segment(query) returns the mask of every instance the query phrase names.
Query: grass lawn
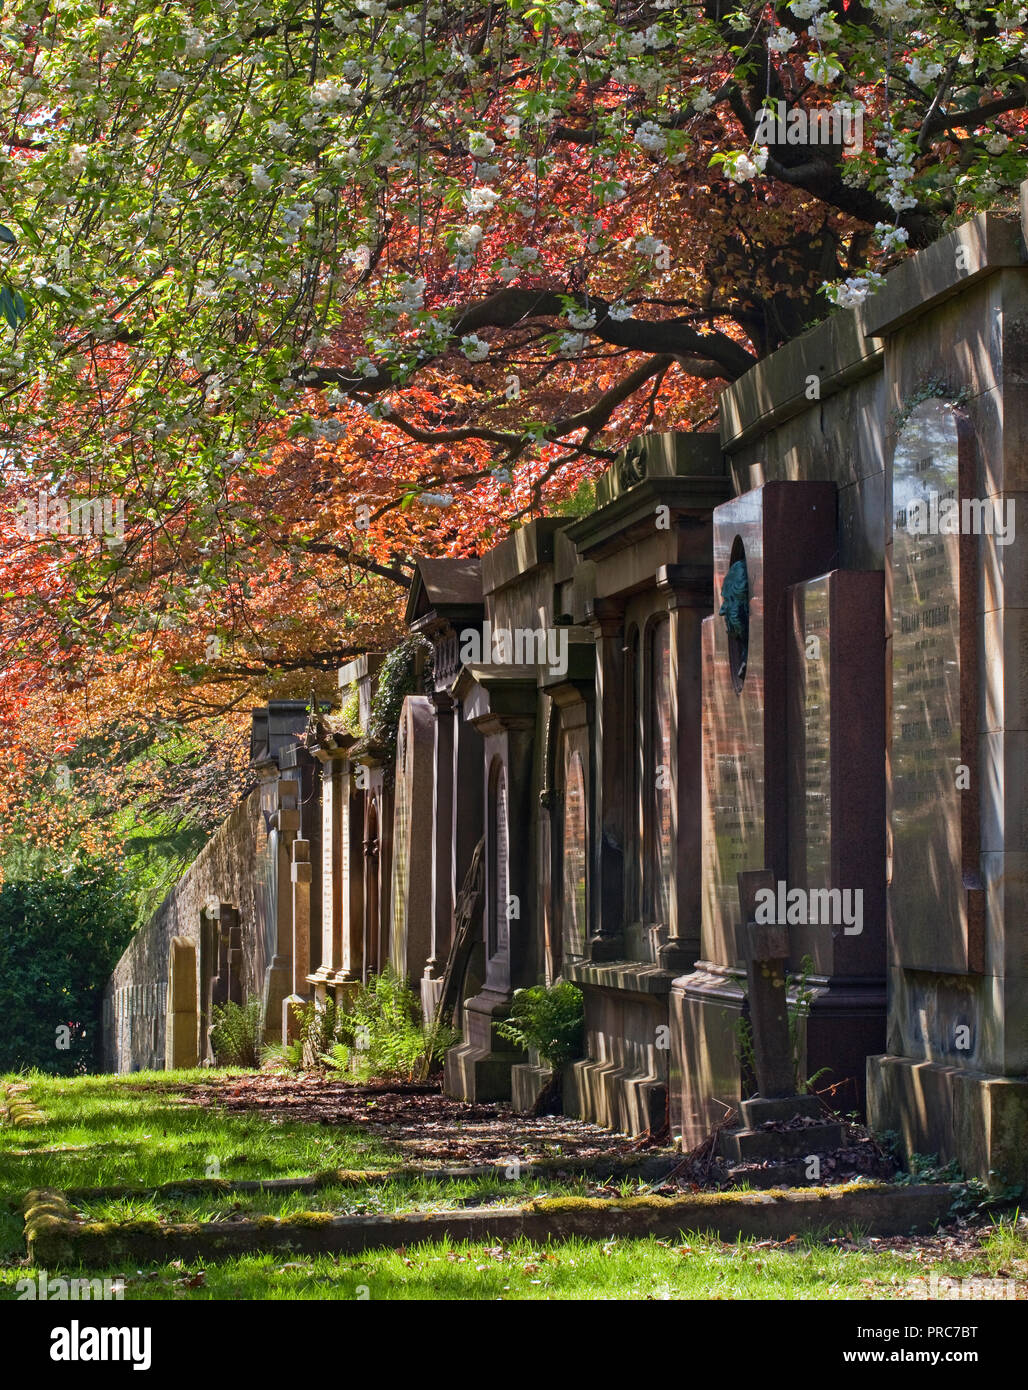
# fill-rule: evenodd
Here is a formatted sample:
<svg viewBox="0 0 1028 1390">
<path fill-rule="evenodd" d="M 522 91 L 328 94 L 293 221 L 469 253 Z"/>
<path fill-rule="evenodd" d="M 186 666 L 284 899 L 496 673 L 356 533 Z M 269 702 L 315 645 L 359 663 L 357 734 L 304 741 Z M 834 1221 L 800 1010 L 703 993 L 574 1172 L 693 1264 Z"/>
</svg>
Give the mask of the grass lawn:
<svg viewBox="0 0 1028 1390">
<path fill-rule="evenodd" d="M 887 1242 L 743 1241 L 733 1244 L 693 1234 L 679 1240 L 562 1241 L 548 1245 L 470 1246 L 444 1243 L 350 1256 L 252 1255 L 205 1263 L 61 1272 L 125 1279 L 125 1299 L 630 1299 L 707 1298 L 738 1299 L 874 1299 L 913 1297 L 918 1275 L 1014 1277 L 1024 1297 L 1028 1272 L 1028 1231 L 1023 1221 L 999 1224 L 955 1259 L 909 1242 L 894 1250 Z M 334 1168 L 398 1167 L 400 1154 L 356 1125 L 341 1127 L 280 1119 L 257 1110 L 232 1112 L 191 1103 L 191 1092 L 220 1074 L 201 1071 L 62 1079 L 29 1076 L 32 1097 L 46 1115 L 46 1124 L 24 1129 L 0 1124 L 0 1300 L 18 1297 L 17 1281 L 27 1275 L 18 1200 L 31 1187 L 84 1187 L 124 1184 L 152 1185 L 208 1176 L 241 1179 L 303 1176 Z M 364 1213 L 441 1209 L 485 1202 L 512 1204 L 532 1196 L 596 1191 L 596 1184 L 526 1176 L 518 1180 L 412 1178 L 294 1193 L 201 1194 L 185 1192 L 90 1200 L 81 1207 L 91 1219 L 220 1220 L 261 1211 L 283 1216 L 309 1209 Z M 611 1193 L 635 1191 L 634 1179 L 610 1185 Z"/>
</svg>

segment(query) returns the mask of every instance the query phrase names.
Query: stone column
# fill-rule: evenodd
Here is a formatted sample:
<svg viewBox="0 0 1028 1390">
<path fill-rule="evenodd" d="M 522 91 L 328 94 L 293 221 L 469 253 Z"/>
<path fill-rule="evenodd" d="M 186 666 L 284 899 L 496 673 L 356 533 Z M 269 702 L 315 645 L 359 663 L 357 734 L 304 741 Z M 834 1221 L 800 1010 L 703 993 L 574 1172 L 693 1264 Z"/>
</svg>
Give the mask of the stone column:
<svg viewBox="0 0 1028 1390">
<path fill-rule="evenodd" d="M 273 817 L 272 829 L 277 832 L 277 849 L 275 867 L 276 889 L 275 893 L 276 933 L 275 953 L 265 975 L 264 997 L 265 1003 L 265 1034 L 269 1042 L 283 1042 L 281 1025 L 283 1001 L 292 989 L 292 896 L 289 887 L 291 880 L 291 842 L 298 835 L 300 814 L 298 806 L 299 782 L 289 779 L 279 779 L 277 786 L 277 809 Z"/>
<path fill-rule="evenodd" d="M 293 992 L 299 995 L 306 994 L 307 976 L 310 965 L 310 900 L 312 876 L 309 841 L 297 838 L 293 841 L 291 863 Z"/>
<path fill-rule="evenodd" d="M 678 972 L 691 971 L 700 952 L 701 923 L 702 785 L 702 623 L 714 605 L 712 569 L 704 565 L 666 565 L 657 572 L 657 588 L 667 595 L 671 627 L 671 736 L 675 759 L 672 771 L 672 800 L 676 824 L 674 847 L 674 886 L 670 898 L 669 940 L 658 950 L 661 967 Z"/>
<path fill-rule="evenodd" d="M 320 961 L 309 981 L 316 986 L 319 999 L 324 998 L 327 988 L 343 968 L 345 903 L 347 893 L 345 840 L 346 804 L 348 793 L 347 756 L 344 750 L 323 748 L 314 751 L 321 765 L 322 793 L 322 828 L 321 925 Z"/>
<path fill-rule="evenodd" d="M 587 607 L 588 624 L 594 633 L 596 646 L 596 699 L 595 772 L 593 788 L 595 833 L 592 845 L 591 935 L 586 953 L 592 961 L 614 961 L 623 955 L 625 818 L 624 776 L 625 760 L 625 719 L 624 606 L 622 601 L 597 600 Z"/>
<path fill-rule="evenodd" d="M 450 947 L 454 900 L 453 887 L 454 751 L 454 700 L 445 692 L 437 692 L 430 697 L 434 711 L 434 726 L 431 935 L 429 956 L 425 966 L 421 994 L 426 1018 L 434 1010 Z"/>
<path fill-rule="evenodd" d="M 345 983 L 363 980 L 365 966 L 364 943 L 363 817 L 364 804 L 362 795 L 355 789 L 351 763 L 347 761 L 342 767 L 340 784 L 342 813 L 341 822 L 342 942 L 340 973 Z"/>
<path fill-rule="evenodd" d="M 298 1024 L 297 1009 L 308 1002 L 308 975 L 310 968 L 310 899 L 312 872 L 309 841 L 297 838 L 293 840 L 290 866 L 292 934 L 292 991 L 282 1003 L 282 1034 L 284 1042 L 294 1040 Z"/>
</svg>

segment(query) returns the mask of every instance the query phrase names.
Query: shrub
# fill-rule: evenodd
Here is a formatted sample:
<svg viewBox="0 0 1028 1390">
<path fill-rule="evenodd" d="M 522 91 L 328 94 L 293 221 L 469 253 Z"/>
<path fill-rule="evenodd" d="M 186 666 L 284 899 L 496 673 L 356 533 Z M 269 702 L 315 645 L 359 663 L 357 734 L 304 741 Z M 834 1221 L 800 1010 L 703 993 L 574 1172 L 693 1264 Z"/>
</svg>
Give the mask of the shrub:
<svg viewBox="0 0 1028 1390">
<path fill-rule="evenodd" d="M 214 1008 L 210 1039 L 215 1060 L 218 1065 L 256 1068 L 261 1064 L 264 1048 L 264 1010 L 262 998 L 252 995 L 243 1006 L 233 1002 Z"/>
<path fill-rule="evenodd" d="M 427 1074 L 440 1063 L 446 1051 L 460 1036 L 453 1028 L 425 1026 L 418 996 L 388 968 L 359 989 L 347 1008 L 336 1015 L 333 1048 L 322 1058 L 329 1067 L 350 1072 L 362 1080 L 374 1077 L 392 1077 L 408 1081 Z"/>
<path fill-rule="evenodd" d="M 78 865 L 67 871 L 34 871 L 33 879 L 11 879 L 0 888 L 0 1053 L 0 1073 L 34 1067 L 51 1074 L 72 1075 L 101 1069 L 102 993 L 112 970 L 130 938 L 131 907 L 112 872 L 100 866 Z"/>
<path fill-rule="evenodd" d="M 525 1049 L 534 1048 L 546 1064 L 558 1071 L 582 1053 L 584 1030 L 584 1002 L 582 992 L 570 982 L 559 982 L 550 987 L 539 985 L 514 991 L 510 1016 L 496 1027 L 500 1036 Z"/>
</svg>

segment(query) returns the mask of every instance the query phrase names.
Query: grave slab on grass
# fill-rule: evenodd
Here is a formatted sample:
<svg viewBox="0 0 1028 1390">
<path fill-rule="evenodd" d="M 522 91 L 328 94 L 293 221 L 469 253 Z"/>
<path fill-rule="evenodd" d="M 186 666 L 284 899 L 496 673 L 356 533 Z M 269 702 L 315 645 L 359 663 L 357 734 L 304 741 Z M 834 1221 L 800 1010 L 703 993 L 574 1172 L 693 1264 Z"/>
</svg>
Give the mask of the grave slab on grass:
<svg viewBox="0 0 1028 1390">
<path fill-rule="evenodd" d="M 959 1189 L 952 1185 L 891 1186 L 855 1184 L 846 1187 L 689 1195 L 678 1199 L 652 1196 L 625 1199 L 553 1198 L 536 1200 L 518 1208 L 480 1208 L 429 1214 L 338 1216 L 325 1212 L 300 1213 L 285 1219 L 263 1216 L 251 1221 L 164 1225 L 152 1220 L 111 1223 L 81 1223 L 64 1193 L 52 1190 L 31 1191 L 23 1202 L 27 1251 L 32 1264 L 50 1269 L 75 1265 L 99 1269 L 131 1259 L 140 1262 L 228 1258 L 247 1253 L 288 1250 L 306 1253 L 357 1253 L 368 1249 L 405 1247 L 424 1242 L 511 1242 L 522 1237 L 536 1243 L 547 1240 L 670 1237 L 691 1232 L 710 1233 L 724 1240 L 742 1237 L 776 1238 L 860 1229 L 863 1234 L 885 1236 L 929 1231 L 945 1217 Z"/>
</svg>

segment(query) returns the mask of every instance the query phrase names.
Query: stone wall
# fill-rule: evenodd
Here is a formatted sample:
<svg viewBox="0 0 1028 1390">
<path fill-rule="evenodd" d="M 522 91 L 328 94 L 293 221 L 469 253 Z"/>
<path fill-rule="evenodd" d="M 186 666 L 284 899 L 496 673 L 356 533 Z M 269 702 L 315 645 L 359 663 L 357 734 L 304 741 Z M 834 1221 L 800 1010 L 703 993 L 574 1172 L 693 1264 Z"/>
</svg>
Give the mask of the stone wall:
<svg viewBox="0 0 1028 1390">
<path fill-rule="evenodd" d="M 113 1073 L 164 1068 L 168 970 L 172 938 L 182 937 L 196 942 L 198 964 L 201 916 L 210 897 L 239 911 L 243 948 L 241 980 L 243 998 L 261 991 L 265 966 L 263 933 L 253 928 L 258 919 L 257 836 L 261 796 L 256 790 L 235 808 L 123 954 L 111 977 L 104 995 L 104 1066 Z"/>
</svg>

